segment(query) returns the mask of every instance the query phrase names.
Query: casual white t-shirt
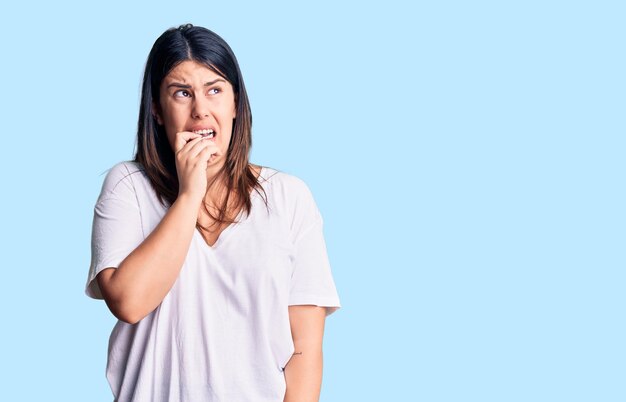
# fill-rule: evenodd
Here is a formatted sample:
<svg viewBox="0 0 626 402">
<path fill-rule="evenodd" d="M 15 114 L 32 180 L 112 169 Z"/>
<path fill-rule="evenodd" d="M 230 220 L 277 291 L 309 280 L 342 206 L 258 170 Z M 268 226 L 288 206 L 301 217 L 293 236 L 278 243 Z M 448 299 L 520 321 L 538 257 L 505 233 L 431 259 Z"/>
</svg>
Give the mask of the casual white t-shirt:
<svg viewBox="0 0 626 402">
<path fill-rule="evenodd" d="M 177 280 L 158 308 L 135 325 L 118 321 L 110 337 L 107 370 L 107 379 L 118 402 L 196 402 L 220 401 L 225 402 L 282 402 L 285 391 L 284 367 L 294 351 L 289 322 L 288 305 L 315 305 L 327 307 L 328 314 L 340 307 L 327 256 L 322 230 L 322 220 L 310 191 L 300 179 L 269 168 L 262 168 L 259 179 L 267 196 L 267 207 L 260 195 L 253 191 L 251 215 L 240 214 L 238 222 L 226 228 L 213 246 L 209 246 L 198 231 L 194 233 L 188 253 Z M 108 173 L 95 208 L 92 237 L 92 259 L 86 290 L 89 297 L 102 298 L 95 276 L 107 267 L 117 268 L 123 259 L 142 242 L 161 220 L 167 209 L 159 201 L 140 165 L 125 161 L 113 167 Z"/>
</svg>

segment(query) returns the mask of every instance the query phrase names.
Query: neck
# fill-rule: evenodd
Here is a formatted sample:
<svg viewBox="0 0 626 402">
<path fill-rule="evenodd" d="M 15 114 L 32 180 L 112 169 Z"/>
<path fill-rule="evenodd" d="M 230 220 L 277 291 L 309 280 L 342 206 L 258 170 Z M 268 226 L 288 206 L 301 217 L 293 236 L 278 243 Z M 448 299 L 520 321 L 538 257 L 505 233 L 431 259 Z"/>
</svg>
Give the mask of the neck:
<svg viewBox="0 0 626 402">
<path fill-rule="evenodd" d="M 207 180 L 208 186 L 204 201 L 209 205 L 216 206 L 221 205 L 228 189 L 227 188 L 227 181 L 224 172 L 219 172 L 222 168 L 223 164 L 216 166 L 211 166 L 207 167 Z"/>
<path fill-rule="evenodd" d="M 206 171 L 207 179 L 208 183 L 220 182 L 224 182 L 224 177 L 219 177 L 222 176 L 220 173 L 224 164 L 222 163 L 223 164 L 215 165 L 211 165 L 207 167 Z"/>
</svg>

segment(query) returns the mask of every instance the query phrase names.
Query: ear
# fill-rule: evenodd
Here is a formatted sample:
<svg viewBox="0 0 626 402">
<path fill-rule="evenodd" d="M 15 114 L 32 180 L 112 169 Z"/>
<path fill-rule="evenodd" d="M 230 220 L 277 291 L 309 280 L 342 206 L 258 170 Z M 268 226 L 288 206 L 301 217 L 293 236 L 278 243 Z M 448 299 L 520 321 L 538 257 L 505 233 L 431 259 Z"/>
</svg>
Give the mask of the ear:
<svg viewBox="0 0 626 402">
<path fill-rule="evenodd" d="M 153 116 L 156 120 L 159 125 L 163 125 L 163 121 L 161 115 L 159 106 L 153 101 L 152 102 L 152 114 Z"/>
</svg>

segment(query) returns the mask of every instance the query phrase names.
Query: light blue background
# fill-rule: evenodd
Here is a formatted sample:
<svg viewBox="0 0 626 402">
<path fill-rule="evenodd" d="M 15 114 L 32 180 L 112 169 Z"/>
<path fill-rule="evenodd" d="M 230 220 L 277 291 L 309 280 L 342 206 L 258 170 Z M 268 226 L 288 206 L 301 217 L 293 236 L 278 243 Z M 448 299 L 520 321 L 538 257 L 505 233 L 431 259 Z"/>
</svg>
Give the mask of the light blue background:
<svg viewBox="0 0 626 402">
<path fill-rule="evenodd" d="M 333 2 L 304 2 L 28 2 L 0 5 L 2 154 L 0 159 L 2 271 L 0 297 L 0 399 L 10 401 L 111 401 L 104 374 L 108 336 L 115 321 L 103 304 L 82 294 L 89 264 L 92 209 L 106 170 L 117 162 L 132 158 L 142 69 L 152 43 L 164 29 L 187 22 L 210 27 L 226 39 L 238 56 L 251 99 L 254 118 L 254 161 L 300 176 L 310 185 L 324 217 L 328 249 L 344 308 L 327 320 L 323 401 L 626 401 L 625 296 L 625 73 L 625 8 L 618 1 Z"/>
</svg>

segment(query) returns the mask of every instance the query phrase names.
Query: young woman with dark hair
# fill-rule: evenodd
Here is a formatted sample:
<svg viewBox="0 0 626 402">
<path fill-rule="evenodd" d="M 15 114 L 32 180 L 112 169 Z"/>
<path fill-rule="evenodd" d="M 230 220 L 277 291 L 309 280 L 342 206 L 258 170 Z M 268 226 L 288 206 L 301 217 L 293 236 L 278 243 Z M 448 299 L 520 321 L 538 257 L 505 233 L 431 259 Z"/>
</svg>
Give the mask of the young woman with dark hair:
<svg viewBox="0 0 626 402">
<path fill-rule="evenodd" d="M 340 306 L 328 261 L 322 231 L 322 220 L 309 189 L 301 180 L 281 172 L 249 163 L 252 119 L 247 95 L 237 60 L 227 43 L 212 31 L 189 24 L 167 30 L 156 41 L 148 57 L 143 80 L 135 161 L 119 163 L 108 172 L 95 208 L 92 237 L 92 259 L 86 291 L 89 296 L 104 299 L 112 313 L 119 319 L 110 337 L 107 376 L 116 401 L 272 401 L 318 401 L 322 374 L 322 342 L 325 317 Z"/>
</svg>

